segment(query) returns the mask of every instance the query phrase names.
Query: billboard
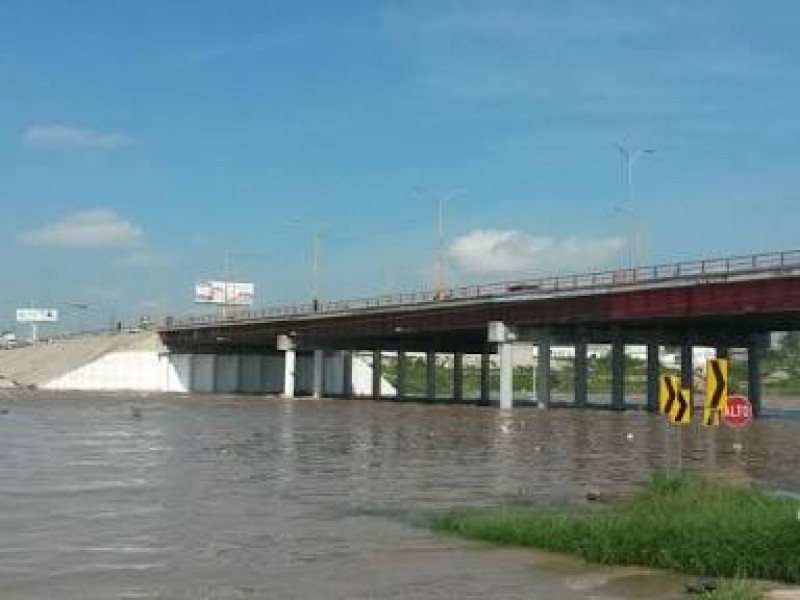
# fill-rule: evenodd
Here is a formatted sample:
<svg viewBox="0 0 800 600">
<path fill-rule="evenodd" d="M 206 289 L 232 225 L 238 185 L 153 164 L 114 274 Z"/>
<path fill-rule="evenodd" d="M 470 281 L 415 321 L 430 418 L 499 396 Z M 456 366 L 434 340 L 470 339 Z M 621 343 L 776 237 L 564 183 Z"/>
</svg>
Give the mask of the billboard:
<svg viewBox="0 0 800 600">
<path fill-rule="evenodd" d="M 31 323 L 46 322 L 58 322 L 58 311 L 54 309 L 21 308 L 16 310 L 16 318 L 17 322 L 27 322 Z"/>
<path fill-rule="evenodd" d="M 252 305 L 254 297 L 254 283 L 231 282 L 215 281 L 199 281 L 195 287 L 195 303 L 201 303 L 227 305 L 235 305 L 248 306 Z"/>
</svg>

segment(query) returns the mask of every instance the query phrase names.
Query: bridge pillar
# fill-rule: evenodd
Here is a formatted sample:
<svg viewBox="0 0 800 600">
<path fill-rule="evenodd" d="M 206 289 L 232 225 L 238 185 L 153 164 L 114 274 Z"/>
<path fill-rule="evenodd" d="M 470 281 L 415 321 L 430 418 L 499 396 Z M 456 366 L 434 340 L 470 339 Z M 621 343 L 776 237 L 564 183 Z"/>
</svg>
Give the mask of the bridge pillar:
<svg viewBox="0 0 800 600">
<path fill-rule="evenodd" d="M 551 348 L 551 340 L 549 334 L 545 334 L 540 339 L 538 343 L 538 356 L 536 389 L 537 398 L 539 405 L 545 407 L 549 407 L 551 399 L 551 374 L 550 370 Z"/>
<path fill-rule="evenodd" d="M 586 341 L 582 340 L 575 344 L 574 380 L 575 398 L 575 405 L 581 408 L 587 406 L 588 396 L 588 346 Z"/>
<path fill-rule="evenodd" d="M 284 350 L 284 373 L 283 396 L 287 398 L 293 398 L 295 394 L 295 383 L 296 361 L 296 352 L 294 348 Z"/>
<path fill-rule="evenodd" d="M 624 370 L 625 346 L 622 340 L 617 338 L 613 340 L 611 351 L 611 405 L 613 410 L 624 410 L 625 406 L 625 381 Z"/>
<path fill-rule="evenodd" d="M 426 354 L 426 398 L 432 401 L 436 399 L 436 351 L 428 351 Z"/>
<path fill-rule="evenodd" d="M 491 351 L 487 348 L 481 353 L 480 370 L 480 405 L 487 406 L 490 404 L 491 388 L 490 370 L 491 364 Z"/>
<path fill-rule="evenodd" d="M 659 344 L 647 344 L 646 373 L 646 406 L 648 411 L 653 412 L 658 412 L 659 377 L 660 369 L 659 353 L 660 349 Z"/>
<path fill-rule="evenodd" d="M 397 386 L 396 391 L 398 400 L 405 400 L 407 393 L 407 356 L 405 351 L 398 351 L 397 356 Z"/>
<path fill-rule="evenodd" d="M 681 387 L 689 390 L 690 406 L 694 407 L 693 371 L 693 346 L 691 342 L 685 342 L 681 347 Z"/>
<path fill-rule="evenodd" d="M 762 350 L 761 346 L 757 340 L 749 342 L 747 350 L 748 360 L 748 397 L 752 406 L 754 418 L 760 416 L 762 405 L 762 381 L 760 364 L 761 360 Z"/>
<path fill-rule="evenodd" d="M 342 351 L 343 365 L 342 364 L 343 372 L 343 386 L 342 393 L 345 398 L 353 398 L 353 354 L 351 350 Z"/>
<path fill-rule="evenodd" d="M 500 409 L 511 409 L 513 406 L 513 342 L 499 342 L 500 372 Z"/>
<path fill-rule="evenodd" d="M 382 362 L 382 353 L 379 349 L 372 352 L 372 393 L 373 399 L 377 400 L 381 399 Z"/>
<path fill-rule="evenodd" d="M 323 375 L 324 359 L 324 351 L 320 349 L 314 349 L 313 354 L 312 390 L 312 397 L 318 399 L 322 397 L 323 393 L 323 383 L 324 379 Z"/>
<path fill-rule="evenodd" d="M 453 356 L 453 400 L 459 402 L 463 400 L 463 353 L 459 352 L 455 352 Z"/>
</svg>

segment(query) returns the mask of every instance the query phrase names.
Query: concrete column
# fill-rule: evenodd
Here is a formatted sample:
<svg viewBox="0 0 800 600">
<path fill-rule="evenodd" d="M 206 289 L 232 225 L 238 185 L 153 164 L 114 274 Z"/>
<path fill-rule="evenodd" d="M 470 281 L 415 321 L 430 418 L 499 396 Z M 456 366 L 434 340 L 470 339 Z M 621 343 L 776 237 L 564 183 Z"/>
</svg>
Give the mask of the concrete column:
<svg viewBox="0 0 800 600">
<path fill-rule="evenodd" d="M 490 371 L 491 361 L 491 354 L 489 349 L 486 349 L 482 352 L 480 366 L 481 370 L 480 383 L 480 404 L 487 407 L 490 403 L 491 389 Z"/>
<path fill-rule="evenodd" d="M 693 373 L 693 346 L 691 342 L 686 342 L 681 347 L 681 387 L 689 390 L 690 403 L 693 408 L 694 406 Z"/>
<path fill-rule="evenodd" d="M 647 396 L 646 401 L 647 410 L 651 412 L 658 412 L 659 377 L 660 373 L 659 344 L 647 344 L 646 382 L 646 392 Z"/>
<path fill-rule="evenodd" d="M 748 346 L 747 350 L 748 354 L 748 397 L 753 409 L 753 417 L 759 417 L 762 407 L 762 381 L 760 364 L 761 360 L 761 348 L 758 342 L 751 342 Z"/>
<path fill-rule="evenodd" d="M 378 400 L 381 398 L 382 364 L 382 354 L 380 350 L 373 351 L 372 370 L 372 393 L 373 399 Z"/>
<path fill-rule="evenodd" d="M 455 352 L 453 356 L 453 400 L 459 402 L 463 400 L 463 353 L 459 352 Z"/>
<path fill-rule="evenodd" d="M 625 346 L 623 341 L 619 339 L 615 339 L 612 343 L 611 354 L 611 405 L 613 410 L 625 410 L 624 369 Z"/>
<path fill-rule="evenodd" d="M 436 351 L 428 351 L 426 354 L 426 393 L 427 399 L 432 401 L 436 399 Z"/>
<path fill-rule="evenodd" d="M 574 373 L 575 403 L 577 407 L 585 407 L 588 402 L 588 344 L 584 341 L 578 341 L 575 346 L 575 352 Z"/>
<path fill-rule="evenodd" d="M 406 398 L 407 392 L 407 354 L 403 351 L 398 351 L 397 356 L 397 381 L 396 388 L 398 401 Z"/>
<path fill-rule="evenodd" d="M 343 386 L 342 393 L 345 398 L 353 398 L 353 378 L 352 374 L 353 368 L 353 358 L 352 351 L 347 350 L 343 352 Z"/>
<path fill-rule="evenodd" d="M 549 335 L 543 335 L 538 342 L 538 347 L 537 382 L 537 400 L 540 406 L 549 407 L 551 398 L 551 372 L 550 374 L 551 343 Z"/>
<path fill-rule="evenodd" d="M 312 397 L 318 399 L 322 397 L 323 393 L 323 371 L 324 351 L 320 349 L 315 349 L 313 352 L 313 363 L 312 386 Z"/>
<path fill-rule="evenodd" d="M 293 398 L 295 394 L 296 353 L 297 352 L 293 348 L 284 351 L 284 373 L 283 396 L 287 398 Z"/>
<path fill-rule="evenodd" d="M 500 409 L 511 409 L 513 406 L 513 343 L 509 342 L 502 342 L 499 344 L 500 366 Z"/>
</svg>

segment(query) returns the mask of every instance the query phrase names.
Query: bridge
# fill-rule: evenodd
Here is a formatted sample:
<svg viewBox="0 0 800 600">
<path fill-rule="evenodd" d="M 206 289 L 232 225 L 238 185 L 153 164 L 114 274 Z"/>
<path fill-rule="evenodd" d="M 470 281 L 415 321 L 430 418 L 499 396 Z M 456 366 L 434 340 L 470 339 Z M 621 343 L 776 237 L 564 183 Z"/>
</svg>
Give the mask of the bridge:
<svg viewBox="0 0 800 600">
<path fill-rule="evenodd" d="M 590 344 L 610 344 L 611 408 L 625 409 L 625 345 L 646 346 L 647 409 L 656 410 L 660 347 L 681 347 L 681 376 L 684 387 L 692 388 L 692 347 L 700 346 L 716 348 L 718 356 L 726 356 L 731 348 L 744 348 L 748 354 L 748 392 L 757 413 L 761 405 L 761 380 L 759 359 L 770 331 L 800 330 L 800 250 L 664 264 L 637 268 L 481 284 L 443 290 L 278 307 L 194 316 L 168 317 L 158 331 L 172 353 L 192 357 L 186 369 L 198 369 L 193 362 L 206 357 L 212 391 L 268 391 L 294 397 L 298 372 L 306 373 L 312 395 L 352 395 L 352 352 L 372 351 L 372 396 L 381 397 L 381 352 L 397 352 L 397 398 L 404 399 L 406 353 L 423 351 L 427 357 L 426 396 L 435 398 L 435 358 L 438 352 L 453 355 L 452 401 L 463 401 L 463 355 L 480 354 L 481 389 L 479 402 L 487 404 L 490 398 L 490 354 L 500 354 L 500 407 L 512 407 L 513 348 L 520 343 L 538 346 L 536 380 L 538 401 L 547 406 L 551 401 L 551 348 L 566 345 L 574 348 L 574 406 L 589 406 L 587 349 Z M 257 357 L 281 358 L 282 387 L 258 390 L 254 378 L 263 383 L 265 366 Z M 217 357 L 216 364 L 208 365 L 207 356 Z"/>
</svg>

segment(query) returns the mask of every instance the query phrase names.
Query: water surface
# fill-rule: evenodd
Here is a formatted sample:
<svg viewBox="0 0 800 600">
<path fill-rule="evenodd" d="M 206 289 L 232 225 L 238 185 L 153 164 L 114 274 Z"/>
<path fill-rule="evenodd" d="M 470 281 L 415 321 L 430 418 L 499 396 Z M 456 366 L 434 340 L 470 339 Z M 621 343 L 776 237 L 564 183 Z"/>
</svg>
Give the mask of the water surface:
<svg viewBox="0 0 800 600">
<path fill-rule="evenodd" d="M 429 533 L 406 516 L 456 505 L 492 505 L 514 500 L 580 504 L 589 488 L 610 495 L 632 491 L 656 469 L 676 468 L 678 439 L 659 418 L 642 413 L 522 409 L 506 415 L 494 409 L 348 401 L 283 400 L 263 397 L 66 394 L 3 391 L 0 402 L 0 460 L 0 598 L 88 599 L 131 598 L 222 599 L 261 598 L 333 599 L 544 598 L 556 600 L 595 598 L 679 598 L 684 578 L 676 574 L 586 566 L 570 558 L 516 549 L 495 549 Z M 800 421 L 769 419 L 744 432 L 687 430 L 682 437 L 683 468 L 799 493 Z"/>
</svg>

